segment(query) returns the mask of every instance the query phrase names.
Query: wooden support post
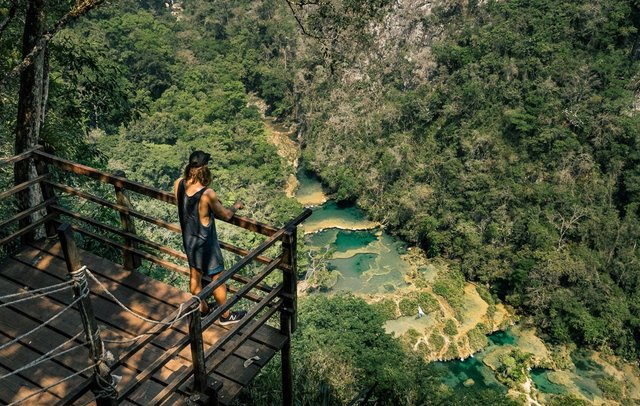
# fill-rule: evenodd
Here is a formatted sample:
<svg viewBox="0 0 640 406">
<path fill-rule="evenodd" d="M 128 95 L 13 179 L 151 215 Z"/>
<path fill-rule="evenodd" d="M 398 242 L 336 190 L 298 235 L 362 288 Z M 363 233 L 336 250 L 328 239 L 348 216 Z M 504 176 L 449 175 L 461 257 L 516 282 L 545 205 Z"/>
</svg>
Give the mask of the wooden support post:
<svg viewBox="0 0 640 406">
<path fill-rule="evenodd" d="M 283 405 L 288 406 L 292 406 L 294 398 L 293 389 L 293 376 L 291 360 L 291 335 L 297 326 L 297 277 L 296 260 L 297 250 L 296 246 L 297 234 L 295 226 L 292 230 L 287 231 L 282 243 L 282 249 L 283 263 L 288 266 L 288 270 L 283 271 L 283 307 L 281 311 L 280 325 L 281 333 L 288 338 L 281 350 L 282 385 Z"/>
<path fill-rule="evenodd" d="M 42 193 L 44 202 L 50 199 L 55 199 L 56 197 L 53 189 L 49 183 L 44 182 L 40 181 L 40 186 Z M 49 239 L 57 235 L 55 219 L 51 219 L 45 223 L 45 229 L 46 235 Z M 36 170 L 39 176 L 45 175 L 49 173 L 48 167 L 46 163 L 40 160 L 36 160 Z M 48 215 L 54 213 L 54 209 L 53 211 L 49 205 L 46 206 L 46 211 Z"/>
<path fill-rule="evenodd" d="M 98 326 L 93 311 L 89 295 L 89 289 L 86 277 L 86 271 L 81 265 L 78 251 L 73 238 L 71 226 L 67 223 L 63 223 L 58 229 L 58 233 L 68 270 L 73 280 L 73 288 L 75 297 L 80 299 L 78 306 L 85 332 L 92 360 L 96 365 L 94 369 L 94 391 L 97 397 L 96 402 L 97 406 L 117 406 L 117 392 L 110 371 L 110 367 L 106 364 L 104 346 L 100 338 Z"/>
<path fill-rule="evenodd" d="M 123 265 L 125 269 L 130 270 L 137 269 L 141 264 L 141 258 L 125 248 L 123 251 Z M 127 213 L 119 211 L 121 222 L 122 230 L 132 234 L 136 234 L 135 227 L 131 216 Z M 117 204 L 126 207 L 131 208 L 132 206 L 124 188 L 114 185 L 116 196 L 116 200 Z M 125 237 L 125 247 L 136 249 L 136 243 L 130 238 Z M 126 177 L 125 171 L 116 171 L 113 175 L 124 178 Z"/>
<path fill-rule="evenodd" d="M 198 307 L 189 317 L 189 334 L 193 368 L 194 380 L 193 392 L 197 399 L 196 403 L 201 404 L 205 404 L 211 406 L 217 406 L 218 402 L 218 397 L 217 390 L 213 389 L 209 384 L 206 369 L 206 363 L 204 355 L 204 346 L 201 322 L 201 315 Z"/>
</svg>

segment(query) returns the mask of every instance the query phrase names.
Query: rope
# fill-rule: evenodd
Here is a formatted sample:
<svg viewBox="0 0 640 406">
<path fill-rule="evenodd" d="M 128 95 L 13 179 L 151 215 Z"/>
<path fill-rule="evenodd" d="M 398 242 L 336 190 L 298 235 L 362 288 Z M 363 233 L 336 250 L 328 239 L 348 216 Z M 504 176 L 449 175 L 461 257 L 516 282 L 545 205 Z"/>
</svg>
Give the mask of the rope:
<svg viewBox="0 0 640 406">
<path fill-rule="evenodd" d="M 79 371 L 64 378 L 59 381 L 37 391 L 32 393 L 27 396 L 7 405 L 8 406 L 13 406 L 20 403 L 25 401 L 39 394 L 48 390 L 53 387 L 69 380 L 83 373 L 96 366 L 96 364 L 93 364 Z"/>
<path fill-rule="evenodd" d="M 143 333 L 139 335 L 129 339 L 116 340 L 106 339 L 102 339 L 102 341 L 106 343 L 123 344 L 134 342 L 145 336 L 158 334 L 159 332 L 157 333 Z"/>
<path fill-rule="evenodd" d="M 79 348 L 86 346 L 86 343 L 81 344 L 77 345 L 59 353 L 51 355 L 56 351 L 64 346 L 69 343 L 72 342 L 85 332 L 81 331 L 73 337 L 59 345 L 50 351 L 42 355 L 33 361 L 16 370 L 13 371 L 2 376 L 0 376 L 0 380 L 4 379 L 11 376 L 15 375 L 25 370 L 62 355 L 70 352 Z"/>
<path fill-rule="evenodd" d="M 59 312 L 47 320 L 26 333 L 23 334 L 4 344 L 0 346 L 0 352 L 6 348 L 38 330 L 47 325 L 57 318 L 72 307 L 83 298 L 89 294 L 88 288 L 85 290 L 81 291 L 81 295 L 73 301 L 67 306 Z"/>
<path fill-rule="evenodd" d="M 44 287 L 36 289 L 28 290 L 23 292 L 19 292 L 14 294 L 4 295 L 6 296 L 0 296 L 0 300 L 4 301 L 5 299 L 9 299 L 15 297 L 23 296 L 24 295 L 36 293 L 45 291 L 49 289 L 53 289 L 68 285 L 70 286 L 72 281 L 70 280 L 61 283 Z"/>
<path fill-rule="evenodd" d="M 123 309 L 135 317 L 139 319 L 152 324 L 161 325 L 165 325 L 171 327 L 177 322 L 183 319 L 196 311 L 199 311 L 199 306 L 193 309 L 186 313 L 181 314 L 186 303 L 181 303 L 179 307 L 178 312 L 173 320 L 169 322 L 165 322 L 149 319 L 132 310 L 125 305 L 112 294 L 87 268 L 86 273 L 90 276 L 93 281 L 100 286 L 107 295 L 113 300 Z M 202 300 L 197 296 L 191 296 L 197 299 L 199 303 Z M 143 335 L 150 334 L 148 333 L 142 334 Z M 110 342 L 114 342 L 111 339 Z"/>
<path fill-rule="evenodd" d="M 57 289 L 49 290 L 39 294 L 28 297 L 26 297 L 16 300 L 9 302 L 7 302 L 0 304 L 0 308 L 18 303 L 25 301 L 30 300 L 49 295 L 55 293 L 63 291 L 71 288 L 70 284 L 69 286 L 65 286 Z M 31 291 L 27 291 L 29 292 L 23 292 L 26 293 L 31 293 Z M 4 298 L 0 298 L 1 301 Z M 14 295 L 9 295 L 12 296 Z"/>
</svg>

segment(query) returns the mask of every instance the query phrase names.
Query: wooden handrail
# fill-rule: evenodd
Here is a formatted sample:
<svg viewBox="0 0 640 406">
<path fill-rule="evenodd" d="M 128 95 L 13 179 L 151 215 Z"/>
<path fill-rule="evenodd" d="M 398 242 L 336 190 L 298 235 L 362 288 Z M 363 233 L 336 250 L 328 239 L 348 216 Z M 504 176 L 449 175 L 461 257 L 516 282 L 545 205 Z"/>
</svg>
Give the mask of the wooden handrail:
<svg viewBox="0 0 640 406">
<path fill-rule="evenodd" d="M 19 230 L 13 234 L 0 240 L 0 247 L 6 244 L 6 243 L 35 229 L 39 226 L 45 223 L 45 222 L 53 220 L 55 218 L 55 214 L 50 214 L 43 217 L 34 222 L 28 226 L 23 228 Z"/>
<path fill-rule="evenodd" d="M 97 180 L 103 183 L 107 183 L 168 203 L 175 205 L 177 204 L 175 196 L 171 193 L 159 190 L 125 178 L 111 175 L 85 165 L 79 164 L 38 150 L 34 151 L 35 157 L 69 172 L 89 177 Z M 269 225 L 247 218 L 235 215 L 229 220 L 216 217 L 217 219 L 263 235 L 271 236 L 278 230 Z"/>
<path fill-rule="evenodd" d="M 116 204 L 66 185 L 49 181 L 45 182 L 58 190 L 74 195 L 120 212 L 125 213 L 178 234 L 182 233 L 179 224 L 167 222 L 144 214 L 128 207 Z M 250 251 L 219 240 L 221 248 L 238 255 L 242 256 L 247 255 Z M 267 256 L 256 256 L 256 261 L 265 264 L 269 263 L 273 260 Z M 288 269 L 284 264 L 279 267 L 284 270 Z"/>
<path fill-rule="evenodd" d="M 13 187 L 12 188 L 0 193 L 0 200 L 4 199 L 35 184 L 40 182 L 45 179 L 49 177 L 48 173 L 47 175 L 43 175 L 35 177 L 27 181 Z"/>
<path fill-rule="evenodd" d="M 187 257 L 184 253 L 163 245 L 141 237 L 135 234 L 123 231 L 121 229 L 108 225 L 71 211 L 57 205 L 52 205 L 51 207 L 58 212 L 72 218 L 79 220 L 117 235 L 135 240 L 138 243 L 143 244 L 180 260 L 186 261 Z"/>
<path fill-rule="evenodd" d="M 24 160 L 29 158 L 32 157 L 34 152 L 43 149 L 42 145 L 37 145 L 37 146 L 33 148 L 21 153 L 17 155 L 6 158 L 0 159 L 0 167 Z"/>
<path fill-rule="evenodd" d="M 10 218 L 0 222 L 0 230 L 4 229 L 7 226 L 12 223 L 28 216 L 33 213 L 46 208 L 49 205 L 55 202 L 55 199 L 49 199 L 35 206 L 29 208 L 17 214 Z"/>
</svg>

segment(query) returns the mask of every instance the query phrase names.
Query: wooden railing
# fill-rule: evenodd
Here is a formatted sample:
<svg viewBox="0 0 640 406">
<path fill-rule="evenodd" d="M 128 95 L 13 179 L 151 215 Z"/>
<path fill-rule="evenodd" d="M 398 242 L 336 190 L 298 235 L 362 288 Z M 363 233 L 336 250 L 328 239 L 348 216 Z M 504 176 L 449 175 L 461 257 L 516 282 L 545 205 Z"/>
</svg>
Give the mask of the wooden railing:
<svg viewBox="0 0 640 406">
<path fill-rule="evenodd" d="M 200 300 L 208 300 L 216 288 L 231 279 L 239 283 L 239 287 L 230 286 L 231 297 L 202 321 L 198 311 L 193 312 L 190 322 L 189 335 L 155 361 L 124 388 L 119 390 L 117 401 L 123 400 L 137 387 L 187 346 L 191 345 L 192 367 L 175 378 L 150 404 L 159 404 L 192 378 L 195 391 L 203 393 L 208 391 L 207 365 L 219 365 L 223 360 L 219 350 L 223 347 L 228 355 L 276 313 L 280 311 L 280 330 L 288 339 L 282 351 L 283 397 L 288 404 L 292 398 L 292 382 L 289 337 L 296 328 L 297 291 L 296 286 L 296 226 L 305 220 L 312 212 L 306 209 L 280 229 L 242 216 L 233 216 L 230 220 L 218 219 L 265 237 L 263 242 L 253 249 L 246 249 L 220 241 L 221 248 L 242 257 L 214 281 L 209 281 L 198 295 L 199 299 L 192 299 L 183 310 L 195 309 Z M 39 175 L 30 180 L 0 193 L 0 201 L 32 187 L 40 186 L 44 198 L 42 202 L 27 208 L 0 222 L 0 230 L 19 221 L 22 226 L 0 240 L 0 251 L 10 242 L 28 235 L 44 225 L 47 236 L 55 236 L 57 227 L 69 221 L 74 222 L 63 227 L 67 233 L 72 230 L 105 245 L 122 251 L 124 269 L 130 270 L 139 267 L 142 259 L 171 271 L 189 275 L 185 253 L 136 234 L 132 219 L 134 218 L 180 235 L 180 225 L 140 212 L 132 207 L 126 192 L 132 192 L 173 206 L 177 203 L 174 195 L 127 179 L 122 175 L 111 174 L 46 153 L 41 146 L 19 155 L 0 160 L 0 167 L 27 159 L 32 159 Z M 202 332 L 242 298 L 255 303 L 246 316 L 212 347 L 203 351 Z M 62 206 L 56 192 L 116 211 L 120 217 L 120 227 L 107 224 Z M 116 203 L 75 187 L 54 180 L 49 167 L 56 171 L 96 180 L 104 184 L 113 184 Z M 152 341 L 160 332 L 167 329 L 167 325 L 158 325 L 124 352 L 112 370 L 126 361 Z M 237 273 L 254 262 L 265 264 L 264 268 L 250 278 Z M 282 271 L 282 283 L 274 287 L 265 286 L 262 281 L 276 270 Z M 61 404 L 70 404 L 89 388 L 91 382 L 61 400 Z M 281 246 L 280 254 L 273 259 L 264 253 L 277 244 Z M 28 221 L 35 212 L 45 210 L 47 214 L 36 220 Z M 105 232 L 121 237 L 123 241 L 117 241 L 100 233 Z M 167 322 L 175 317 L 175 313 L 166 318 Z"/>
</svg>

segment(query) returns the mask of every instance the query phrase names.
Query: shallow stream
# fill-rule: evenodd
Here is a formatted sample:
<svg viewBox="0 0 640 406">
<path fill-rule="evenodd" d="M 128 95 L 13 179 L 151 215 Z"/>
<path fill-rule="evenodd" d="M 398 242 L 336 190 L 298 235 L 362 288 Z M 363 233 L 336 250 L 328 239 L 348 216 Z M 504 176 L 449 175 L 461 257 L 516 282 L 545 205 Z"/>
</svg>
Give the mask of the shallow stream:
<svg viewBox="0 0 640 406">
<path fill-rule="evenodd" d="M 295 196 L 302 204 L 313 209 L 313 214 L 304 224 L 306 246 L 316 249 L 329 248 L 333 251 L 328 261 L 331 270 L 340 273 L 333 291 L 344 290 L 364 294 L 391 293 L 405 283 L 403 277 L 411 267 L 401 256 L 408 250 L 406 244 L 387 234 L 380 225 L 367 219 L 362 210 L 355 206 L 343 206 L 327 198 L 318 179 L 311 172 L 301 169 L 297 175 L 299 185 Z M 506 393 L 508 388 L 497 380 L 494 373 L 483 361 L 488 356 L 515 347 L 534 352 L 541 352 L 517 331 L 509 329 L 489 335 L 489 345 L 472 357 L 462 360 L 434 362 L 434 366 L 442 374 L 445 384 L 453 389 L 472 386 L 478 389 L 492 388 Z M 592 402 L 602 400 L 602 393 L 595 380 L 603 376 L 602 367 L 585 354 L 572 357 L 576 369 L 569 371 L 553 371 L 537 368 L 531 370 L 530 375 L 538 390 L 544 394 L 580 394 Z M 391 322 L 398 331 L 429 326 L 430 318 L 402 317 Z M 427 278 L 433 280 L 436 273 L 435 269 Z M 541 341 L 536 338 L 543 351 L 547 351 Z"/>
</svg>

